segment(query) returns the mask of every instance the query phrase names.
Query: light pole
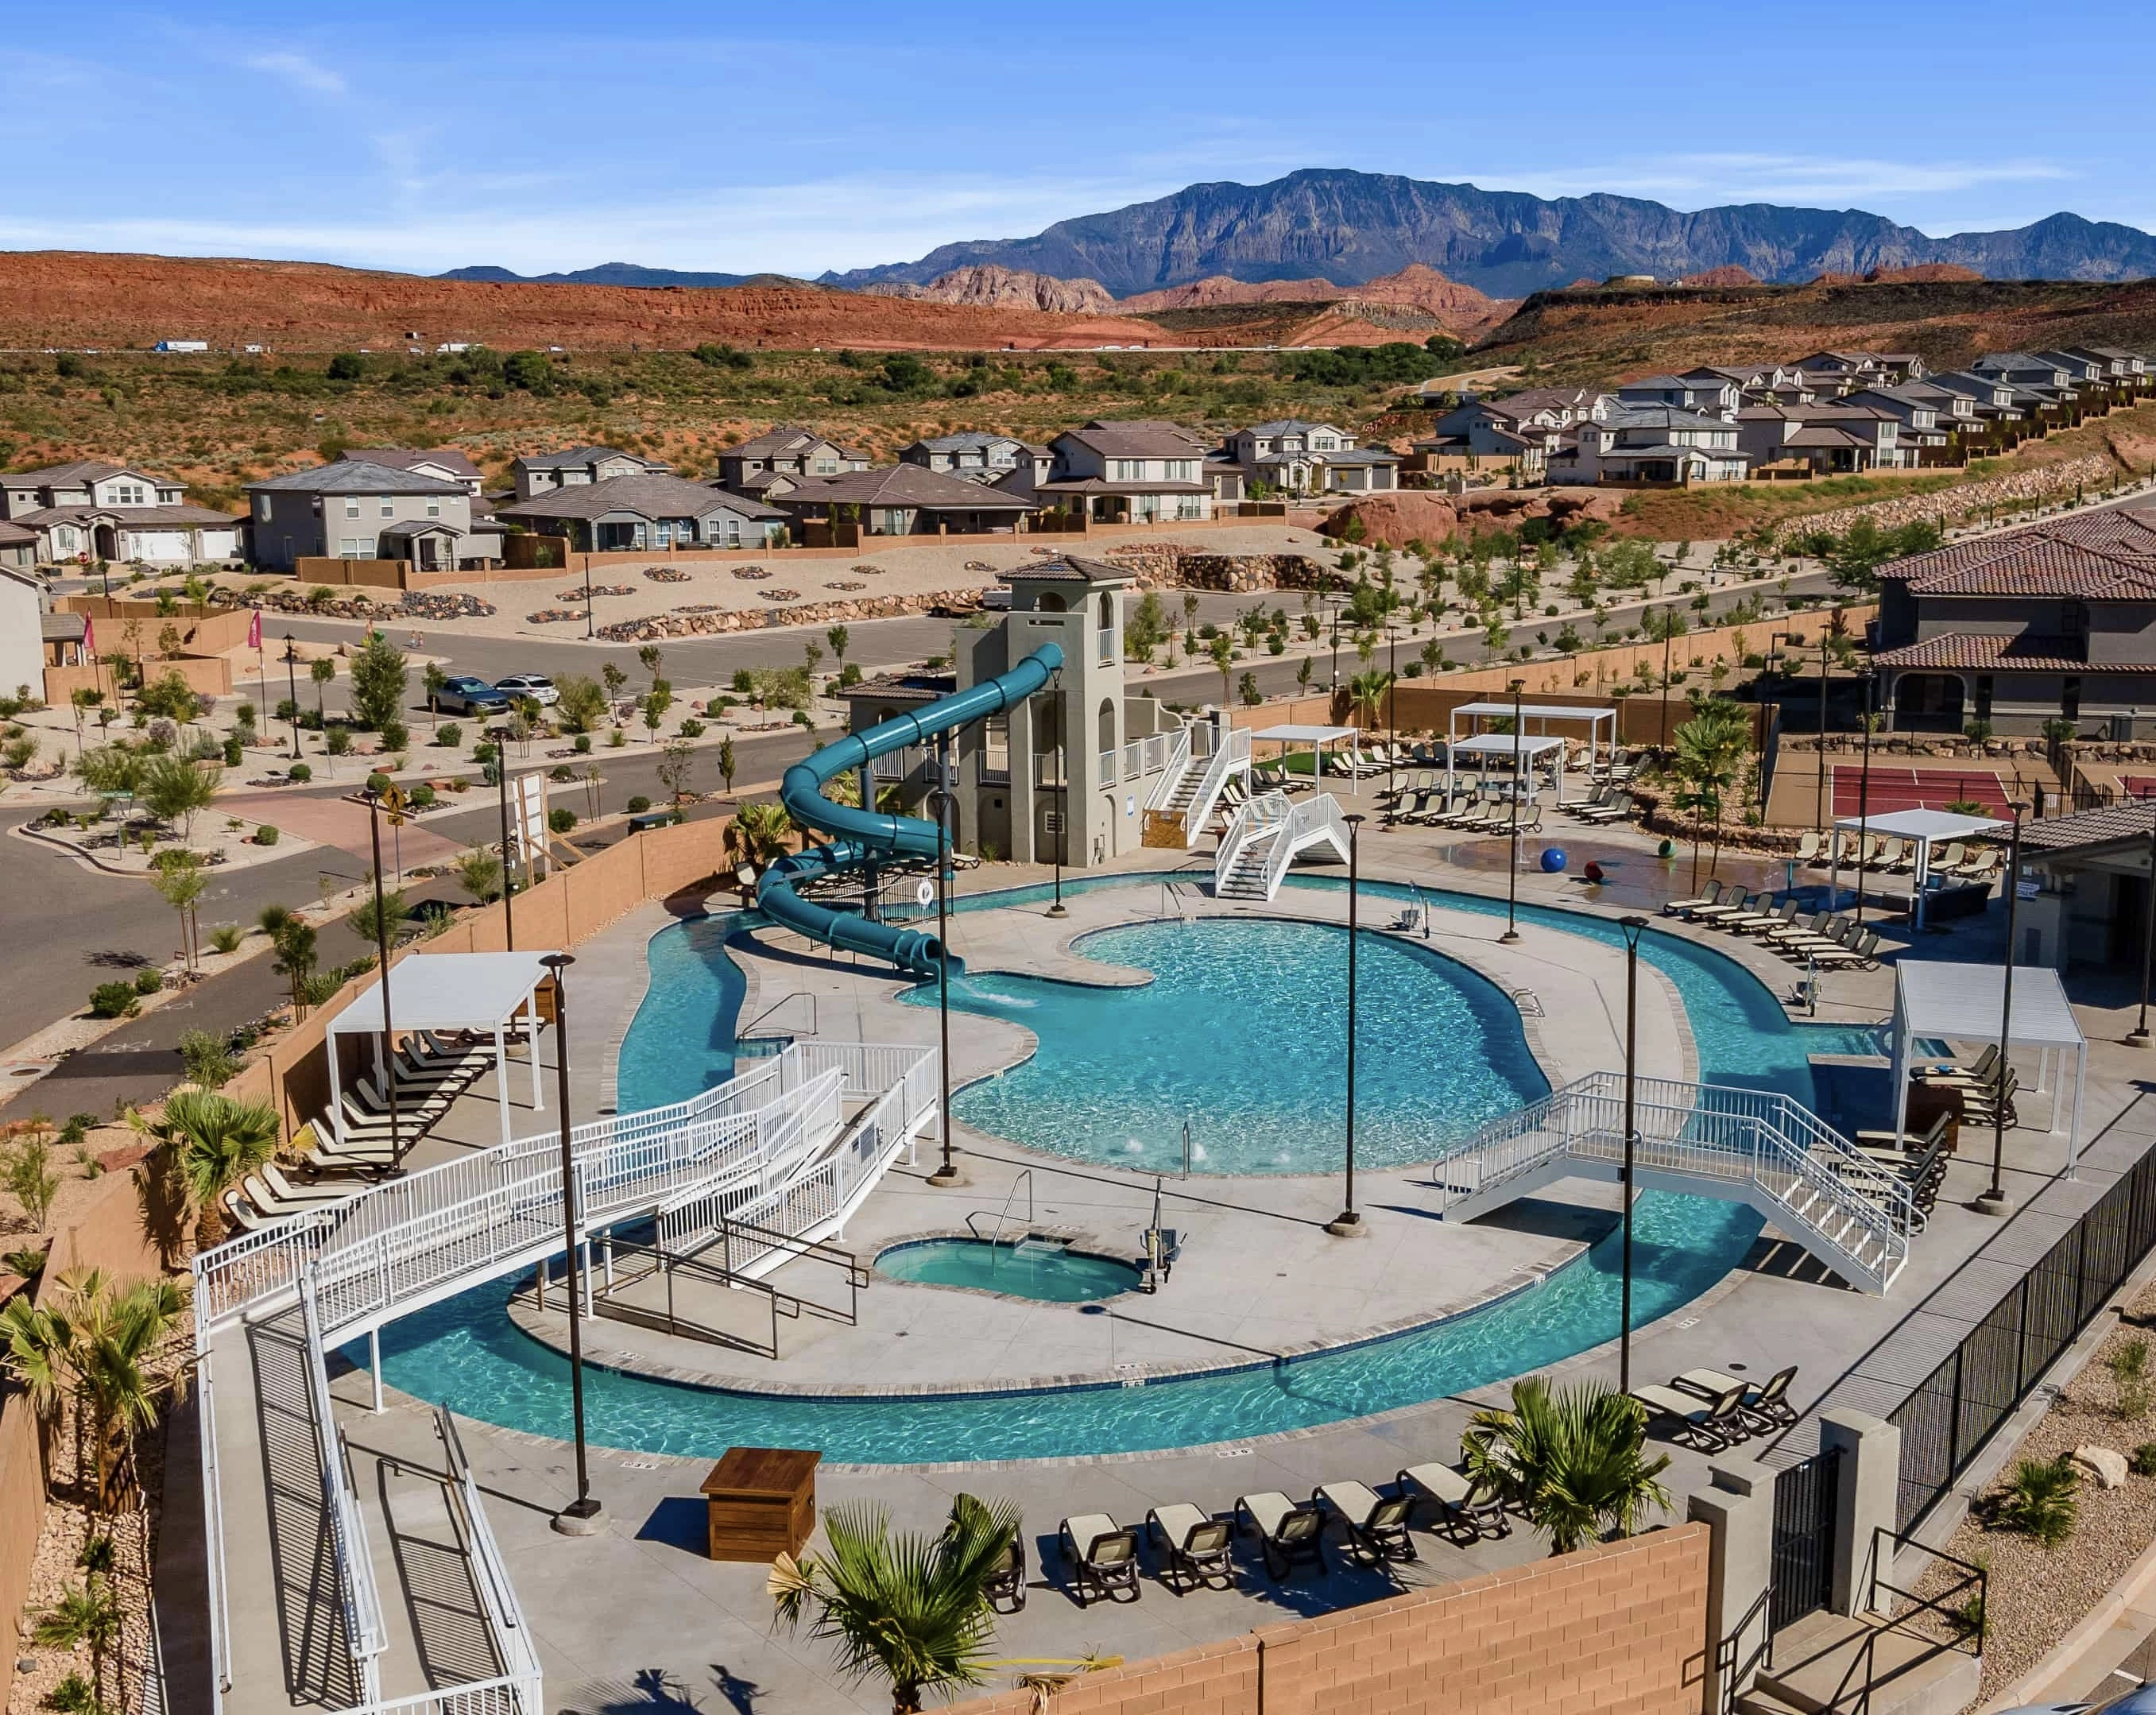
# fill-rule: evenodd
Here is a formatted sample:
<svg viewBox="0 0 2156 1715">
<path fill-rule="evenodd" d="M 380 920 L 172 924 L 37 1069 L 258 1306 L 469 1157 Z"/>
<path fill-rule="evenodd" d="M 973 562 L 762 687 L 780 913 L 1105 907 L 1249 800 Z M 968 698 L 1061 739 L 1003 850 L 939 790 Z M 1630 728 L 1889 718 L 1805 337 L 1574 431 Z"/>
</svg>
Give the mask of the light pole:
<svg viewBox="0 0 2156 1715">
<path fill-rule="evenodd" d="M 1860 773 L 1859 840 L 1857 850 L 1856 922 L 1858 929 L 1862 928 L 1866 901 L 1865 888 L 1865 871 L 1861 861 L 1868 840 L 1868 778 L 1871 754 L 1876 673 L 1867 671 L 1865 680 L 1862 746 Z M 1830 899 L 1830 910 L 1835 902 Z M 1832 838 L 1838 839 L 1838 829 Z"/>
<path fill-rule="evenodd" d="M 586 602 L 587 634 L 588 640 L 592 640 L 595 636 L 593 601 L 589 556 L 586 562 L 583 592 Z"/>
<path fill-rule="evenodd" d="M 505 922 L 505 950 L 514 951 L 513 906 L 514 879 L 511 824 L 506 781 L 506 747 L 511 731 L 506 725 L 490 729 L 489 734 L 494 746 L 493 766 L 497 777 Z"/>
<path fill-rule="evenodd" d="M 960 1183 L 952 1143 L 949 997 L 949 952 L 947 937 L 947 898 L 951 877 L 949 828 L 950 798 L 950 737 L 947 731 L 937 737 L 938 790 L 937 819 L 937 966 L 942 1117 L 941 1124 L 942 1159 L 927 1182 L 947 1188 Z"/>
<path fill-rule="evenodd" d="M 1394 610 L 1389 606 L 1386 614 L 1388 650 L 1388 682 L 1386 692 L 1389 734 L 1388 775 L 1388 814 L 1380 825 L 1388 829 L 1392 827 L 1398 811 L 1397 758 L 1399 746 L 1397 713 L 1397 632 Z"/>
<path fill-rule="evenodd" d="M 382 881 L 382 859 L 379 814 L 382 805 L 380 794 L 370 788 L 364 794 L 369 808 L 377 950 L 382 1014 L 384 1091 L 389 1114 L 393 1158 L 402 1163 L 401 1128 L 398 1102 L 388 928 Z"/>
<path fill-rule="evenodd" d="M 1649 924 L 1646 917 L 1634 915 L 1619 920 L 1626 940 L 1627 968 L 1622 1219 L 1620 1311 L 1620 1392 L 1630 1393 L 1630 1338 L 1632 1318 L 1634 1185 L 1635 1146 L 1637 973 L 1639 940 Z"/>
<path fill-rule="evenodd" d="M 590 1494 L 588 1469 L 581 1333 L 583 1278 L 578 1237 L 577 1178 L 572 1146 L 564 971 L 574 960 L 572 955 L 553 952 L 539 960 L 552 975 L 554 988 L 557 1100 L 561 1152 L 560 1172 L 563 1213 L 577 1495 L 552 1520 L 553 1530 L 567 1537 L 598 1534 L 604 1524 L 601 1503 Z M 532 1051 L 538 1052 L 536 1035 Z"/>
<path fill-rule="evenodd" d="M 1345 1207 L 1327 1226 L 1327 1231 L 1337 1236 L 1357 1236 L 1364 1231 L 1362 1217 L 1355 1204 L 1354 1185 L 1356 1094 L 1356 1048 L 1358 1014 L 1358 870 L 1359 828 L 1365 818 L 1358 813 L 1342 817 L 1349 829 L 1349 863 L 1346 1085 Z"/>
<path fill-rule="evenodd" d="M 1512 735 L 1514 740 L 1515 762 L 1509 831 L 1507 928 L 1499 938 L 1500 944 L 1509 944 L 1518 941 L 1516 917 L 1519 811 L 1522 786 L 1523 734 L 1522 706 L 1523 679 L 1512 680 L 1514 706 Z"/>
<path fill-rule="evenodd" d="M 285 646 L 284 660 L 288 668 L 288 701 L 291 709 L 292 759 L 298 762 L 301 756 L 295 670 L 297 656 L 294 637 L 291 633 L 285 633 L 283 639 Z"/>
<path fill-rule="evenodd" d="M 1830 658 L 1826 620 L 1821 620 L 1819 643 L 1820 655 L 1820 669 L 1819 691 L 1817 770 L 1815 783 L 1815 828 L 1823 833 L 1825 829 L 1825 787 L 1827 767 L 1825 743 L 1827 718 L 1828 675 Z"/>
<path fill-rule="evenodd" d="M 2156 961 L 2156 814 L 2152 814 L 2149 848 L 2149 872 L 2143 900 L 2144 935 L 2137 1024 L 2125 1039 L 2127 1045 L 2146 1047 L 2151 1041 L 2148 1018 L 2152 961 Z"/>
<path fill-rule="evenodd" d="M 1050 751 L 1042 753 L 1055 757 L 1057 798 L 1057 840 L 1054 860 L 1054 901 L 1045 914 L 1049 918 L 1063 918 L 1068 914 L 1061 896 L 1061 873 L 1067 855 L 1067 781 L 1062 732 L 1063 710 L 1060 695 L 1060 668 L 1053 677 L 1050 708 L 1055 724 L 1053 735 L 1056 742 Z"/>
<path fill-rule="evenodd" d="M 2010 1048 L 2012 973 L 2015 958 L 2015 941 L 2019 892 L 2022 805 L 2017 801 L 2010 806 L 2013 819 L 2005 885 L 2006 908 L 2006 947 L 2002 976 L 2002 1005 L 1994 1106 L 1994 1144 L 1989 1187 L 1974 1205 L 1979 1213 L 1998 1216 L 2007 1214 L 2010 1206 L 2003 1189 L 2003 1147 L 2007 1100 L 2006 1076 Z"/>
</svg>

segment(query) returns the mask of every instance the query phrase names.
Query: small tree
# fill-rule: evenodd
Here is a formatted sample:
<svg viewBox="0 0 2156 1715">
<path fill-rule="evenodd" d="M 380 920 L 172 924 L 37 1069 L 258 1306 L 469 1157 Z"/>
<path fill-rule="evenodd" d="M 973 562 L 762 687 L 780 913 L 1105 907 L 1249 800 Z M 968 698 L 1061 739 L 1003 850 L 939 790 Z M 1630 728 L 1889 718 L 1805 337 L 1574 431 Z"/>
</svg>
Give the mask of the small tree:
<svg viewBox="0 0 2156 1715">
<path fill-rule="evenodd" d="M 833 657 L 843 673 L 850 639 L 849 629 L 842 624 L 831 626 L 825 634 Z"/>
<path fill-rule="evenodd" d="M 564 675 L 557 682 L 558 699 L 555 711 L 563 729 L 573 734 L 591 732 L 605 716 L 608 707 L 607 693 L 598 682 L 585 675 Z"/>
<path fill-rule="evenodd" d="M 353 718 L 359 726 L 368 730 L 381 730 L 397 721 L 407 692 L 408 676 L 404 655 L 383 634 L 377 634 L 350 660 Z"/>
<path fill-rule="evenodd" d="M 274 1157 L 280 1134 L 276 1111 L 264 1104 L 236 1101 L 210 1091 L 182 1091 L 171 1096 L 153 1128 L 169 1155 L 170 1164 L 197 1213 L 198 1245 L 206 1250 L 222 1242 L 226 1229 L 222 1198 Z"/>
<path fill-rule="evenodd" d="M 716 763 L 728 795 L 732 795 L 737 768 L 737 757 L 732 737 L 729 736 L 722 739 L 717 751 Z"/>
<path fill-rule="evenodd" d="M 794 824 L 783 805 L 776 803 L 756 803 L 740 805 L 727 829 L 726 844 L 729 856 L 761 867 L 788 852 Z"/>
<path fill-rule="evenodd" d="M 183 954 L 190 972 L 197 967 L 199 949 L 198 930 L 199 905 L 209 886 L 202 860 L 195 854 L 182 850 L 167 853 L 153 874 L 153 886 L 162 898 L 176 911 L 180 919 Z"/>
<path fill-rule="evenodd" d="M 34 1131 L 23 1135 L 4 1158 L 7 1189 L 15 1196 L 34 1228 L 43 1230 L 49 1216 L 51 1205 L 59 1188 L 59 1178 L 51 1168 L 50 1148 L 41 1134 Z"/>
<path fill-rule="evenodd" d="M 1217 634 L 1209 642 L 1209 653 L 1214 666 L 1221 676 L 1222 686 L 1220 702 L 1224 708 L 1229 705 L 1234 654 L 1232 639 L 1226 633 Z"/>
<path fill-rule="evenodd" d="M 648 644 L 639 647 L 637 652 L 639 660 L 654 684 L 660 680 L 663 655 L 660 647 L 655 644 Z"/>
<path fill-rule="evenodd" d="M 263 909 L 258 919 L 259 926 L 270 938 L 274 952 L 273 971 L 288 978 L 295 1019 L 305 1016 L 310 983 L 318 960 L 316 930 L 296 913 L 284 906 L 274 904 Z"/>
<path fill-rule="evenodd" d="M 613 660 L 602 663 L 601 672 L 609 714 L 617 727 L 620 724 L 619 710 L 621 699 L 627 680 L 626 672 Z"/>
<path fill-rule="evenodd" d="M 1470 1472 L 1494 1479 L 1533 1524 L 1549 1536 L 1553 1556 L 1576 1551 L 1608 1533 L 1625 1537 L 1635 1532 L 1651 1510 L 1668 1510 L 1672 1500 L 1660 1476 L 1671 1465 L 1668 1455 L 1645 1456 L 1645 1412 L 1637 1401 L 1593 1382 L 1555 1392 L 1543 1378 L 1533 1375 L 1512 1384 L 1512 1409 L 1478 1411 L 1471 1419 L 1461 1442 Z"/>
<path fill-rule="evenodd" d="M 59 1601 L 34 1621 L 30 1640 L 42 1648 L 69 1650 L 86 1646 L 91 1661 L 91 1694 L 93 1708 L 101 1711 L 105 1706 L 105 1676 L 106 1659 L 121 1646 L 123 1616 L 122 1606 L 108 1575 L 93 1571 L 82 1584 L 67 1586 Z"/>
<path fill-rule="evenodd" d="M 678 806 L 685 791 L 693 759 L 692 749 L 687 740 L 677 738 L 663 746 L 655 770 L 660 782 L 669 792 L 672 802 Z"/>
<path fill-rule="evenodd" d="M 316 691 L 318 725 L 326 726 L 325 687 L 336 677 L 336 664 L 333 658 L 324 656 L 310 662 L 309 676 Z"/>
<path fill-rule="evenodd" d="M 194 763 L 176 755 L 160 755 L 151 758 L 142 771 L 138 795 L 144 806 L 159 819 L 178 827 L 182 842 L 190 838 L 195 816 L 213 802 L 221 771 L 217 765 Z"/>
<path fill-rule="evenodd" d="M 428 701 L 430 716 L 439 716 L 439 696 L 446 685 L 448 676 L 439 663 L 430 660 L 423 669 L 423 685 Z"/>
<path fill-rule="evenodd" d="M 489 903 L 501 896 L 503 875 L 501 859 L 493 850 L 476 845 L 462 851 L 454 862 L 459 884 L 476 903 Z"/>
<path fill-rule="evenodd" d="M 236 1075 L 237 1065 L 225 1040 L 207 1030 L 192 1030 L 182 1033 L 177 1045 L 184 1066 L 187 1081 L 205 1091 L 218 1091 Z"/>
<path fill-rule="evenodd" d="M 348 912 L 344 922 L 367 946 L 376 947 L 385 938 L 393 949 L 398 932 L 408 915 L 408 900 L 403 889 L 387 889 L 382 892 L 379 911 L 372 888 L 373 877 L 371 874 L 362 881 L 367 891 L 359 904 Z"/>
</svg>

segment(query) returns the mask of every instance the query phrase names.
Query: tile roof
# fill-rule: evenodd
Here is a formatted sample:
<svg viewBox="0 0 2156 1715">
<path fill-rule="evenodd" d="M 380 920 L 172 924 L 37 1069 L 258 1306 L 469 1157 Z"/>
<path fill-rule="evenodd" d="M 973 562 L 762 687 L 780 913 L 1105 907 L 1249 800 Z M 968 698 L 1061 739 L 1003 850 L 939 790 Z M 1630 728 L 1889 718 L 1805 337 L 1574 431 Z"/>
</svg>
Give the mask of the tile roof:
<svg viewBox="0 0 2156 1715">
<path fill-rule="evenodd" d="M 2068 596 L 2087 600 L 2156 600 L 2156 516 L 2131 507 L 2107 507 L 2076 517 L 2041 522 L 1999 535 L 1970 539 L 1881 566 L 1880 576 L 1903 583 L 1917 596 L 1994 595 Z"/>
<path fill-rule="evenodd" d="M 31 542 L 37 539 L 38 532 L 18 523 L 0 519 L 0 544 Z"/>
<path fill-rule="evenodd" d="M 1024 444 L 1016 436 L 980 431 L 959 431 L 952 434 L 917 440 L 913 445 L 930 451 L 959 451 L 982 449 L 1004 444 L 1023 447 Z"/>
<path fill-rule="evenodd" d="M 1032 581 L 1104 583 L 1129 583 L 1137 575 L 1129 567 L 1107 562 L 1067 553 L 998 573 L 999 581 L 1007 583 Z"/>
<path fill-rule="evenodd" d="M 159 506 L 106 506 L 74 505 L 65 506 L 41 508 L 18 515 L 18 522 L 39 530 L 55 523 L 85 524 L 93 521 L 109 521 L 125 526 L 146 527 L 198 525 L 236 525 L 243 521 L 238 516 L 192 505 Z"/>
<path fill-rule="evenodd" d="M 11 473 L 11 481 L 44 486 L 89 482 L 121 474 L 147 475 L 128 468 L 98 460 L 80 460 L 26 472 Z"/>
<path fill-rule="evenodd" d="M 799 425 L 779 424 L 761 434 L 726 449 L 721 457 L 757 459 L 794 451 L 808 444 L 838 444 L 812 429 Z"/>
<path fill-rule="evenodd" d="M 901 465 L 834 476 L 803 479 L 802 485 L 782 497 L 788 505 L 838 503 L 876 506 L 906 506 L 959 511 L 1031 511 L 1031 502 L 998 495 L 980 484 L 910 464 Z"/>
<path fill-rule="evenodd" d="M 2071 638 L 2027 634 L 2008 635 L 1951 631 L 1899 649 L 1882 652 L 1873 657 L 1874 666 L 1898 670 L 1989 670 L 1996 669 L 2080 672 L 2088 670 L 2089 665 Z M 2146 665 L 2105 664 L 2102 670 L 2156 674 L 2156 663 Z"/>
<path fill-rule="evenodd" d="M 357 459 L 346 459 L 245 485 L 249 492 L 259 491 L 361 495 L 408 494 L 465 495 L 462 485 Z"/>
<path fill-rule="evenodd" d="M 2156 800 L 2139 798 L 2065 816 L 2045 818 L 2024 823 L 2021 843 L 2025 852 L 2062 852 L 2130 840 L 2146 841 L 2156 817 Z"/>
<path fill-rule="evenodd" d="M 1075 439 L 1105 456 L 1186 458 L 1204 453 L 1204 442 L 1194 434 L 1173 424 L 1155 420 L 1096 420 L 1057 438 Z"/>
<path fill-rule="evenodd" d="M 476 480 L 483 473 L 463 451 L 452 448 L 419 449 L 391 447 L 372 447 L 361 449 L 346 449 L 341 455 L 341 459 L 358 460 L 408 470 L 423 463 L 430 463 L 455 473 L 458 476 Z"/>
<path fill-rule="evenodd" d="M 647 518 L 701 517 L 717 511 L 730 511 L 750 519 L 779 520 L 787 515 L 767 504 L 669 475 L 643 473 L 550 490 L 527 501 L 499 507 L 496 516 L 503 520 L 576 518 L 594 519 L 619 510 Z"/>
<path fill-rule="evenodd" d="M 657 471 L 667 469 L 662 463 L 603 445 L 588 445 L 524 456 L 514 462 L 527 470 L 581 468 L 612 458 L 633 458 L 650 470 Z"/>
</svg>

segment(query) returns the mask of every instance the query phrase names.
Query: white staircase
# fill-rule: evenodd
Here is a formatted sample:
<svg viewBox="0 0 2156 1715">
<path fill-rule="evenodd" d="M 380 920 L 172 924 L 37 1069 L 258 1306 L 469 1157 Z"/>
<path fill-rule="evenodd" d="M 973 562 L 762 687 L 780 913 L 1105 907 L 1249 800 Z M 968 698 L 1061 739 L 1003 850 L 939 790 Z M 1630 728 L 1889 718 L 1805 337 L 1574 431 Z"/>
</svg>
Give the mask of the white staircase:
<svg viewBox="0 0 2156 1715">
<path fill-rule="evenodd" d="M 1145 808 L 1150 814 L 1179 819 L 1185 850 L 1194 849 L 1199 843 L 1229 779 L 1239 774 L 1247 778 L 1250 766 L 1251 741 L 1248 729 L 1234 729 L 1222 735 L 1209 726 L 1185 729 L 1198 742 L 1186 742 L 1179 758 L 1172 754 L 1165 772 L 1147 798 Z M 1214 747 L 1209 753 L 1201 753 L 1201 735 L 1210 735 Z"/>
<path fill-rule="evenodd" d="M 1907 1261 L 1910 1235 L 1921 1225 L 1905 1184 L 1863 1156 L 1800 1104 L 1779 1094 L 1661 1079 L 1640 1079 L 1635 1088 L 1635 1185 L 1747 1203 L 1853 1285 L 1885 1293 Z M 1620 1071 L 1592 1073 L 1518 1112 L 1492 1122 L 1446 1154 L 1432 1170 L 1444 1195 L 1444 1219 L 1463 1221 L 1489 1213 L 1566 1177 L 1621 1181 L 1624 1156 L 1625 1078 Z"/>
<path fill-rule="evenodd" d="M 1348 860 L 1348 831 L 1337 801 L 1329 793 L 1294 800 L 1284 793 L 1272 791 L 1250 800 L 1238 809 L 1216 852 L 1213 887 L 1216 897 L 1270 901 L 1276 896 L 1294 859 L 1315 847 L 1326 846 L 1340 863 Z"/>
</svg>

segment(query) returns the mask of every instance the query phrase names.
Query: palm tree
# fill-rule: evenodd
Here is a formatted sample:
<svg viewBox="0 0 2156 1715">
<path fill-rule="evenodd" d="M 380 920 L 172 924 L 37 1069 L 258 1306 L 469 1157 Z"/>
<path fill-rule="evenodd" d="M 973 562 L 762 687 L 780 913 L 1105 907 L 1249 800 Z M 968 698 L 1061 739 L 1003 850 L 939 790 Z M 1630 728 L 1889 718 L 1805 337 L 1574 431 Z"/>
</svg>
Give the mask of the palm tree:
<svg viewBox="0 0 2156 1715">
<path fill-rule="evenodd" d="M 0 1308 L 0 1342 L 4 1342 L 0 1363 L 24 1390 L 38 1426 L 41 1467 L 47 1488 L 50 1484 L 50 1451 L 53 1436 L 62 1425 L 69 1389 L 65 1353 L 50 1313 L 34 1304 L 31 1292 L 20 1292 Z"/>
<path fill-rule="evenodd" d="M 776 803 L 751 803 L 739 806 L 726 831 L 726 845 L 728 855 L 760 868 L 788 852 L 793 825 L 783 806 Z"/>
<path fill-rule="evenodd" d="M 92 1571 L 82 1584 L 68 1586 L 56 1605 L 35 1620 L 31 1640 L 42 1648 L 71 1650 L 86 1645 L 91 1656 L 93 1698 L 99 1709 L 104 1707 L 104 1671 L 105 1658 L 121 1642 L 122 1607 L 107 1575 Z"/>
<path fill-rule="evenodd" d="M 1368 725 L 1373 728 L 1379 724 L 1381 703 L 1393 685 L 1393 675 L 1382 670 L 1369 670 L 1354 675 L 1350 681 L 1351 697 L 1354 706 L 1365 715 Z"/>
<path fill-rule="evenodd" d="M 273 1158 L 281 1134 L 277 1114 L 270 1106 L 237 1100 L 208 1091 L 193 1090 L 177 1091 L 166 1102 L 162 1117 L 154 1127 L 170 1153 L 179 1179 L 197 1211 L 197 1242 L 202 1250 L 213 1248 L 224 1238 L 223 1194 Z"/>
<path fill-rule="evenodd" d="M 1695 852 L 1692 881 L 1697 886 L 1699 850 L 1704 821 L 1711 817 L 1714 831 L 1714 857 L 1709 870 L 1717 865 L 1727 798 L 1752 739 L 1751 721 L 1736 706 L 1725 701 L 1703 698 L 1695 703 L 1692 717 L 1675 731 L 1675 772 L 1680 784 L 1674 802 L 1692 816 Z"/>
<path fill-rule="evenodd" d="M 1672 1501 L 1660 1476 L 1671 1463 L 1668 1455 L 1645 1456 L 1645 1410 L 1638 1402 L 1594 1382 L 1554 1393 L 1543 1377 L 1530 1377 L 1513 1384 L 1512 1409 L 1478 1411 L 1462 1439 L 1471 1472 L 1496 1477 L 1532 1523 L 1550 1535 L 1553 1556 L 1572 1552 L 1604 1535 L 1630 1535 L 1651 1510 L 1667 1510 Z"/>
<path fill-rule="evenodd" d="M 147 1278 L 119 1291 L 100 1270 L 70 1271 L 60 1279 L 64 1297 L 52 1309 L 53 1318 L 76 1384 L 80 1415 L 88 1422 L 93 1451 L 96 1508 L 108 1513 L 119 1511 L 132 1461 L 134 1432 L 155 1422 L 160 1395 L 183 1386 L 184 1370 L 167 1379 L 154 1379 L 145 1368 L 187 1313 L 187 1292 L 177 1281 Z"/>
<path fill-rule="evenodd" d="M 859 1680 L 879 1675 L 891 1684 L 894 1715 L 916 1715 L 925 1692 L 978 1686 L 986 1681 L 994 1620 L 984 1586 L 1019 1525 L 1019 1514 L 1006 1500 L 987 1503 L 961 1493 L 943 1532 L 935 1536 L 892 1533 L 886 1509 L 871 1503 L 846 1503 L 824 1514 L 829 1552 L 799 1560 L 783 1554 L 775 1562 L 767 1583 L 779 1623 L 793 1630 L 813 1610 L 810 1636 L 837 1643 L 841 1669 Z"/>
</svg>

